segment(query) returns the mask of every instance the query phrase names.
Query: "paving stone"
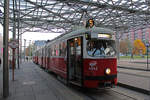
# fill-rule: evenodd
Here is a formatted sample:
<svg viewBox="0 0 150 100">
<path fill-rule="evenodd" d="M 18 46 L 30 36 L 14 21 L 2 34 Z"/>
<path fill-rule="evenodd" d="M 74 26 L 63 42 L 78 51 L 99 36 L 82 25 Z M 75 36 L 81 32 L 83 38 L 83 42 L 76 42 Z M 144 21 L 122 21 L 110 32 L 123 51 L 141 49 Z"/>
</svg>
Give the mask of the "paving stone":
<svg viewBox="0 0 150 100">
<path fill-rule="evenodd" d="M 15 95 L 14 100 L 36 100 L 35 97 L 36 96 L 31 95 L 28 95 L 24 96 L 16 96 Z M 44 100 L 44 99 L 43 98 L 43 100 Z"/>
<path fill-rule="evenodd" d="M 36 100 L 58 100 L 54 95 L 50 94 L 44 94 L 40 95 L 36 95 Z"/>
<path fill-rule="evenodd" d="M 81 97 L 77 95 L 77 94 L 73 92 L 67 87 L 59 81 L 45 72 L 37 66 L 30 62 L 24 62 L 26 63 L 22 63 L 20 69 L 18 70 L 17 68 L 15 71 L 15 80 L 17 81 L 12 82 L 11 80 L 11 76 L 12 74 L 10 69 L 10 96 L 6 99 L 9 100 L 81 100 Z M 142 80 L 142 84 L 144 84 L 144 82 L 149 82 L 147 81 L 143 81 L 145 80 L 141 79 L 137 76 L 138 77 L 137 79 L 140 79 L 138 82 L 136 79 L 134 79 L 133 75 L 130 75 L 133 77 L 125 76 L 127 75 L 121 76 L 124 74 L 122 74 L 118 76 L 118 78 L 123 77 L 122 80 L 126 82 L 126 84 L 131 83 L 126 81 L 126 78 L 130 79 L 133 83 L 137 82 L 137 84 L 141 85 L 140 82 Z M 0 70 L 0 100 L 4 100 L 2 98 L 2 73 Z M 139 72 L 131 71 L 130 72 L 131 73 L 138 74 L 143 72 Z M 148 74 L 143 74 L 146 75 L 150 75 Z M 146 83 L 145 86 L 147 86 Z M 128 72 L 129 72 L 129 71 L 125 71 Z M 66 94 L 68 95 L 63 95 Z"/>
<path fill-rule="evenodd" d="M 132 68 L 131 67 L 133 68 L 144 69 L 148 68 L 146 66 L 146 59 L 138 60 L 140 59 L 131 60 L 131 61 L 127 59 L 125 60 L 120 60 L 118 61 L 118 65 L 121 66 L 125 67 L 126 68 L 128 69 L 126 69 L 122 68 L 119 68 L 117 69 L 118 73 L 118 82 L 125 84 L 129 86 L 135 87 L 149 91 L 150 91 L 150 71 L 137 70 L 129 69 L 128 68 Z"/>
<path fill-rule="evenodd" d="M 12 72 L 10 69 L 10 75 L 9 73 L 10 81 L 9 80 L 10 87 L 9 85 L 10 90 L 10 94 L 7 100 L 59 100 L 66 100 L 68 99 L 63 99 L 59 93 L 58 94 L 59 88 L 56 92 L 55 90 L 55 86 L 56 88 L 58 84 L 56 84 L 52 82 L 55 80 L 53 79 L 51 79 L 47 73 L 46 73 L 41 69 L 32 63 L 28 62 L 29 63 L 23 63 L 18 71 L 18 69 L 15 70 L 15 81 L 12 81 Z M 2 86 L 3 85 L 0 85 L 0 89 Z M 53 83 L 53 85 L 53 86 L 50 85 Z M 1 81 L 2 78 L 0 78 Z M 50 89 L 53 88 L 52 90 Z M 0 97 L 2 97 L 1 95 Z"/>
<path fill-rule="evenodd" d="M 131 86 L 140 88 L 146 90 L 150 91 L 150 78 L 143 77 L 133 76 L 135 75 L 125 74 L 119 73 L 118 76 L 118 82 Z"/>
</svg>

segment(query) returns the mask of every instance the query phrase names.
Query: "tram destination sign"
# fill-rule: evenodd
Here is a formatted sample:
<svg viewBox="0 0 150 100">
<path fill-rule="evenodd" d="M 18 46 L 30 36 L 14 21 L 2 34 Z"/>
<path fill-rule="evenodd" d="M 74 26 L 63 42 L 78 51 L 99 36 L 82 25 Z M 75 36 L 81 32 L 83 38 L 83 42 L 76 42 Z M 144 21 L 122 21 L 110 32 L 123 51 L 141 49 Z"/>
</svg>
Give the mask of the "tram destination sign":
<svg viewBox="0 0 150 100">
<path fill-rule="evenodd" d="M 98 36 L 100 38 L 111 38 L 111 35 L 110 35 L 106 33 L 107 34 L 103 33 L 99 33 Z"/>
<path fill-rule="evenodd" d="M 92 28 L 94 25 L 94 20 L 93 19 L 89 19 L 86 23 L 86 28 Z"/>
</svg>

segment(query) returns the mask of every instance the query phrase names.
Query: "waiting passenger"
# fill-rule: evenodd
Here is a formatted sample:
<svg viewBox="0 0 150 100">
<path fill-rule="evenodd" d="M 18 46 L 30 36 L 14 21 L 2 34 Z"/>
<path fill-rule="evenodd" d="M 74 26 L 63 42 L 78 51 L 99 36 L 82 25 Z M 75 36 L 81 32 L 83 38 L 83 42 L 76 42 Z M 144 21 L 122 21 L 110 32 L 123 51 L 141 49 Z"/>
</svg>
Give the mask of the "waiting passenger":
<svg viewBox="0 0 150 100">
<path fill-rule="evenodd" d="M 27 62 L 28 61 L 28 57 L 26 57 Z"/>
</svg>

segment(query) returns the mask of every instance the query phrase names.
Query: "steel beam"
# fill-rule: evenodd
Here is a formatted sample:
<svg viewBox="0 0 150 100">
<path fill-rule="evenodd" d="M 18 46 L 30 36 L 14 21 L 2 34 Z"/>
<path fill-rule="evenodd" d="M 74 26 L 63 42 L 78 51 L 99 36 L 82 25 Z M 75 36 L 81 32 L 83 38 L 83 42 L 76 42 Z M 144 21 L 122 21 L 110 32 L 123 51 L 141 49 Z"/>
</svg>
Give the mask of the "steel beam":
<svg viewBox="0 0 150 100">
<path fill-rule="evenodd" d="M 20 32 L 19 33 L 20 29 L 19 26 L 20 28 L 20 13 L 19 11 L 17 18 L 18 16 L 18 22 L 17 20 L 18 24 L 18 46 L 19 44 L 17 51 L 18 49 L 18 62 L 17 60 L 18 64 L 18 70 L 20 67 L 20 57 L 21 59 L 20 54 L 21 56 L 20 48 L 21 50 L 19 43 L 20 45 L 20 34 L 19 36 Z M 20 11 L 20 0 L 19 0 L 19 4 L 18 2 L 19 6 L 19 8 L 18 8 Z"/>
<path fill-rule="evenodd" d="M 128 8 L 124 6 L 118 5 L 107 4 L 103 3 L 89 2 L 78 0 L 68 0 L 68 2 L 73 3 L 80 2 L 80 4 L 88 5 L 92 6 L 96 6 L 100 8 L 108 8 L 120 11 L 125 11 L 131 13 L 136 13 L 150 15 L 150 12 L 142 10 L 140 10 L 132 9 L 128 7 Z M 67 0 L 56 0 L 59 1 L 64 2 Z"/>
<path fill-rule="evenodd" d="M 3 37 L 3 51 L 4 49 L 3 56 L 3 97 L 5 98 L 9 96 L 9 71 L 8 66 L 9 68 L 8 63 L 8 45 L 9 31 L 9 0 L 4 0 L 4 17 L 3 32 L 4 36 Z"/>
<path fill-rule="evenodd" d="M 31 4 L 40 8 L 48 12 L 49 13 L 55 14 L 54 15 L 59 17 L 73 24 L 74 24 L 76 23 L 72 21 L 65 18 L 59 14 L 54 12 L 47 9 L 43 6 L 37 4 L 29 0 L 25 0 L 25 1 L 30 3 Z"/>
</svg>

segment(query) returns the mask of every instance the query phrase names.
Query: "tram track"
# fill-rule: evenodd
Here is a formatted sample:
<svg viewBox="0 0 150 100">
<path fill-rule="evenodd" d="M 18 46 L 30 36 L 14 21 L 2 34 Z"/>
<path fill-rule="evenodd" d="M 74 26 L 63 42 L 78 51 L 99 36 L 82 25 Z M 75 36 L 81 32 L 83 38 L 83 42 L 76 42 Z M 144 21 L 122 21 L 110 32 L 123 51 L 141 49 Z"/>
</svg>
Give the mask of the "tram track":
<svg viewBox="0 0 150 100">
<path fill-rule="evenodd" d="M 111 100 L 109 99 L 114 100 L 140 100 L 142 99 L 135 98 L 129 95 L 122 93 L 119 92 L 115 90 L 110 89 L 104 90 L 106 89 L 100 90 L 102 89 L 99 89 L 95 91 L 93 96 L 93 94 L 90 93 L 92 92 L 88 93 L 84 93 L 84 95 L 85 95 L 92 100 L 100 100 L 104 99 Z M 96 96 L 95 94 L 96 92 Z M 115 92 L 115 96 L 114 94 Z"/>
<path fill-rule="evenodd" d="M 142 71 L 150 71 L 150 70 L 141 68 L 133 68 L 132 66 L 128 67 L 122 66 L 117 66 L 118 68 L 125 69 L 133 70 Z"/>
<path fill-rule="evenodd" d="M 129 95 L 125 93 L 115 90 L 113 88 L 95 89 L 83 89 L 80 87 L 75 86 L 71 86 L 71 90 L 75 92 L 79 95 L 83 97 L 83 98 L 87 98 L 84 100 L 142 100 L 141 98 L 139 99 L 139 98 L 132 95 Z"/>
<path fill-rule="evenodd" d="M 71 92 L 72 90 L 76 95 L 77 97 L 84 98 L 80 100 L 147 100 L 145 99 L 140 99 L 137 97 L 132 96 L 134 95 L 129 95 L 125 93 L 115 90 L 115 88 L 111 88 L 107 89 L 109 88 L 99 89 L 101 88 L 97 89 L 84 89 L 78 86 L 73 85 L 69 86 L 69 91 L 71 88 Z M 56 78 L 57 77 L 52 75 L 52 76 L 55 80 Z M 59 94 L 56 92 L 55 90 L 55 94 Z"/>
<path fill-rule="evenodd" d="M 118 94 L 125 96 L 134 100 L 137 100 L 137 98 L 132 97 L 126 94 L 118 92 L 119 91 L 113 90 L 112 89 L 110 90 Z"/>
<path fill-rule="evenodd" d="M 131 90 L 142 93 L 149 95 L 150 94 L 149 85 L 149 80 L 148 82 L 149 78 L 150 80 L 149 71 L 135 70 L 125 69 L 125 70 L 122 68 L 118 68 L 118 86 L 130 89 Z M 128 80 L 129 83 L 126 82 L 122 79 Z M 145 86 L 141 85 L 144 84 L 145 84 Z M 133 79 L 134 81 L 134 82 L 132 81 Z M 137 82 L 139 83 L 136 83 Z"/>
</svg>

